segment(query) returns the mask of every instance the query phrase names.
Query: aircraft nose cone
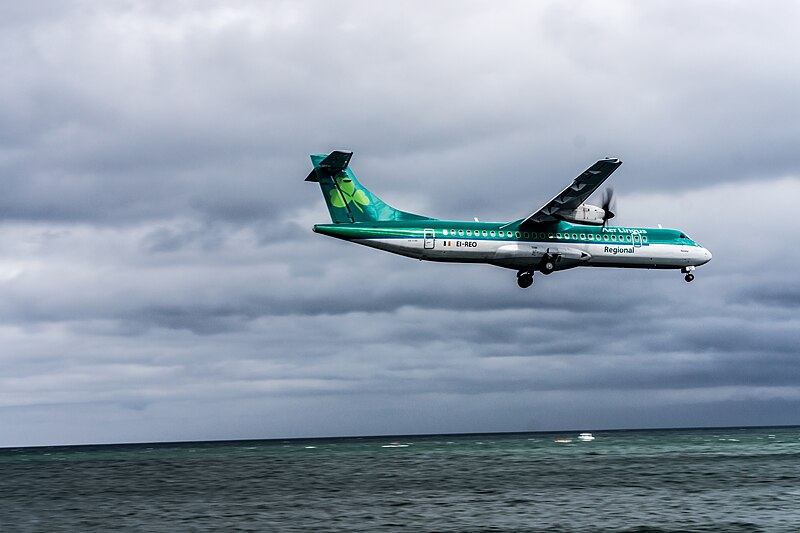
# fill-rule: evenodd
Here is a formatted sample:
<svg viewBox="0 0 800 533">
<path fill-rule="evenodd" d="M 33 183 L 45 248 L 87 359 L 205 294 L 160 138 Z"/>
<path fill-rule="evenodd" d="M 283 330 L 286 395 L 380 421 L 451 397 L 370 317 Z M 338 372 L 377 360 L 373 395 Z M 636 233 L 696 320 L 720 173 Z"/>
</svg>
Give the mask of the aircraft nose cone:
<svg viewBox="0 0 800 533">
<path fill-rule="evenodd" d="M 703 265 L 707 263 L 712 259 L 712 255 L 706 248 L 700 247 L 696 247 L 691 250 L 689 260 L 689 264 L 695 266 L 699 266 Z"/>
</svg>

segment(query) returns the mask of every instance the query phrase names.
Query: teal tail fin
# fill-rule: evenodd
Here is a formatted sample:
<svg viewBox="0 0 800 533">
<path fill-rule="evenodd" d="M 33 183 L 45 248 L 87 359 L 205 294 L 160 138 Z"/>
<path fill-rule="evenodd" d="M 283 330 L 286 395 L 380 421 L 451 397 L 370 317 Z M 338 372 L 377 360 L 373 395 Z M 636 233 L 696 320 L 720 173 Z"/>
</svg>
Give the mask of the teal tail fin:
<svg viewBox="0 0 800 533">
<path fill-rule="evenodd" d="M 314 168 L 305 180 L 319 183 L 333 222 L 340 223 L 388 221 L 424 220 L 429 218 L 398 210 L 387 204 L 360 184 L 348 165 L 353 152 L 335 151 L 328 155 L 322 154 L 310 155 Z"/>
</svg>

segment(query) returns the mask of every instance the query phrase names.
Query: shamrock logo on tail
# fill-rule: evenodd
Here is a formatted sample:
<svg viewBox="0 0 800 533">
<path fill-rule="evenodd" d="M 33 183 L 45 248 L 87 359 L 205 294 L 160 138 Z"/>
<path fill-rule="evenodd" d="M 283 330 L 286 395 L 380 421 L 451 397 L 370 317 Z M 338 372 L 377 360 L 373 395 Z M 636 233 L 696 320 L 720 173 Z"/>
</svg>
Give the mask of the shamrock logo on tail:
<svg viewBox="0 0 800 533">
<path fill-rule="evenodd" d="M 365 206 L 370 204 L 370 200 L 362 190 L 356 190 L 355 185 L 351 179 L 347 178 L 335 178 L 339 189 L 334 189 L 330 190 L 331 204 L 338 208 L 342 208 L 351 202 L 359 211 L 363 212 L 361 205 Z"/>
</svg>

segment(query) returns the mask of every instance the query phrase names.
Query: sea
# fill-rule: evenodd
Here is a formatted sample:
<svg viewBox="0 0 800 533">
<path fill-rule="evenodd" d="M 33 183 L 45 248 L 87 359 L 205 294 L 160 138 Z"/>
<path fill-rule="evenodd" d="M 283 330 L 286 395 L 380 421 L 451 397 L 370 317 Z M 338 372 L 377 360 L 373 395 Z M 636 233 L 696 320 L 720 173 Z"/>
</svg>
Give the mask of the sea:
<svg viewBox="0 0 800 533">
<path fill-rule="evenodd" d="M 593 431 L 594 441 L 579 441 L 578 432 L 403 436 L 6 448 L 0 449 L 0 532 L 208 532 L 573 532 L 800 532 L 800 427 Z"/>
</svg>

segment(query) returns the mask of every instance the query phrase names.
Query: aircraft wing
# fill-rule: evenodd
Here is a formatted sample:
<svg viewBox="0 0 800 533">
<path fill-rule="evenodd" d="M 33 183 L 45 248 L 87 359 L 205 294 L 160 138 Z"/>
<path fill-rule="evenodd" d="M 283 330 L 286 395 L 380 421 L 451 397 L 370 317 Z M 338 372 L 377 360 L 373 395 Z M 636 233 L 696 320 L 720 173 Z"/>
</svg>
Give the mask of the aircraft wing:
<svg viewBox="0 0 800 533">
<path fill-rule="evenodd" d="M 572 211 L 585 202 L 616 169 L 621 165 L 621 160 L 614 158 L 607 158 L 598 161 L 576 178 L 569 186 L 538 210 L 525 219 L 520 226 L 556 221 L 560 219 L 560 214 Z"/>
</svg>

